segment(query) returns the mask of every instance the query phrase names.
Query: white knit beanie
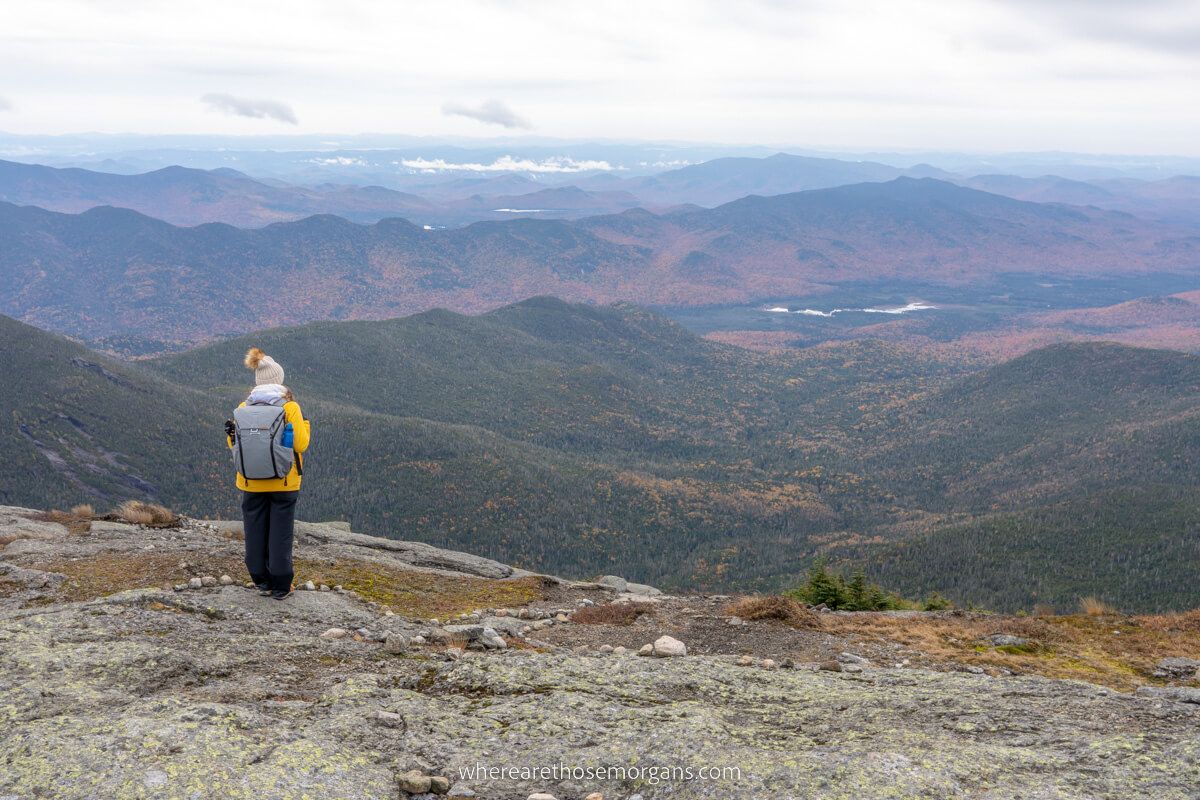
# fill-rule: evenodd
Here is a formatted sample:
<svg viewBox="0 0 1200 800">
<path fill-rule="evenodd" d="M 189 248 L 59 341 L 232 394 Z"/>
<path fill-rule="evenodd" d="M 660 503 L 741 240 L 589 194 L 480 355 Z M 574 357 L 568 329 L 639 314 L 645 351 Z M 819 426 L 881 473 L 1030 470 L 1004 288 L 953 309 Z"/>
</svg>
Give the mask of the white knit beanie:
<svg viewBox="0 0 1200 800">
<path fill-rule="evenodd" d="M 248 351 L 244 360 L 246 367 L 254 371 L 256 385 L 273 384 L 283 384 L 285 375 L 282 366 L 270 357 L 264 354 L 262 350 L 256 347 L 252 347 Z"/>
</svg>

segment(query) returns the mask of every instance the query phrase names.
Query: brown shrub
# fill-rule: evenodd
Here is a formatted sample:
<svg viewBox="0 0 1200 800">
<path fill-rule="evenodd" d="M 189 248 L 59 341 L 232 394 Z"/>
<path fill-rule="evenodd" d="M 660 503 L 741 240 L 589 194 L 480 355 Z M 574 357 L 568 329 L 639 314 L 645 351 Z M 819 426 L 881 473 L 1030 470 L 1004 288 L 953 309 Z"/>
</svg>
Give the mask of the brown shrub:
<svg viewBox="0 0 1200 800">
<path fill-rule="evenodd" d="M 814 612 L 794 599 L 773 594 L 772 596 L 757 596 L 743 598 L 727 606 L 724 610 L 726 614 L 748 620 L 776 619 L 784 622 L 792 627 L 814 629 L 822 626 L 819 616 Z"/>
<path fill-rule="evenodd" d="M 135 524 L 158 527 L 173 527 L 178 525 L 180 517 L 163 506 L 135 500 L 127 500 L 120 505 L 111 513 L 117 520 Z"/>
<path fill-rule="evenodd" d="M 1170 614 L 1154 615 L 1137 618 L 1144 626 L 1153 630 L 1167 632 L 1200 633 L 1200 609 L 1190 611 Z"/>
<path fill-rule="evenodd" d="M 1120 613 L 1116 608 L 1094 597 L 1088 597 L 1080 599 L 1080 608 L 1082 612 L 1088 616 L 1114 616 Z"/>
<path fill-rule="evenodd" d="M 630 625 L 644 614 L 651 614 L 653 610 L 653 604 L 647 603 L 629 602 L 631 603 L 614 603 L 584 607 L 575 611 L 571 616 L 573 622 L 584 624 Z"/>
</svg>

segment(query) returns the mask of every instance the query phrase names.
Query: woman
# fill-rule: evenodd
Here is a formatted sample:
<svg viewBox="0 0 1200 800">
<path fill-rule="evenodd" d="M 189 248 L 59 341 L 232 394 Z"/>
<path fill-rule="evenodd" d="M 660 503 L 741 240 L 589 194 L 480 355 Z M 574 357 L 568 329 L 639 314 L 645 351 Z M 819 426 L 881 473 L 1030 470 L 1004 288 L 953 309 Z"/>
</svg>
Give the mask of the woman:
<svg viewBox="0 0 1200 800">
<path fill-rule="evenodd" d="M 258 348 L 250 348 L 244 359 L 245 366 L 254 371 L 256 386 L 239 408 L 250 406 L 282 406 L 286 426 L 290 428 L 290 443 L 294 456 L 291 468 L 284 477 L 248 479 L 238 470 L 236 485 L 243 493 L 242 506 L 245 538 L 245 562 L 251 578 L 261 595 L 269 595 L 278 600 L 285 600 L 292 592 L 293 569 L 292 558 L 295 509 L 303 472 L 302 455 L 310 443 L 310 428 L 291 392 L 284 384 L 284 368 Z M 226 425 L 229 447 L 234 448 L 237 427 L 231 420 Z M 282 435 L 284 445 L 288 444 L 289 434 L 286 427 Z"/>
</svg>

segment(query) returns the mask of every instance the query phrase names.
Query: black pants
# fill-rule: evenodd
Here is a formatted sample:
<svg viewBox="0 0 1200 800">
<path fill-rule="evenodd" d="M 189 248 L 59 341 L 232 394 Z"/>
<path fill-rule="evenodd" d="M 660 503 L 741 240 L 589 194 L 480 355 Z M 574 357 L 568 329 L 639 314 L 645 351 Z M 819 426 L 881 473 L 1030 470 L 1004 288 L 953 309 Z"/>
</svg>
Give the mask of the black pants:
<svg viewBox="0 0 1200 800">
<path fill-rule="evenodd" d="M 280 492 L 243 492 L 242 506 L 245 538 L 245 562 L 252 580 L 259 585 L 267 585 L 273 590 L 289 590 L 294 576 L 292 559 L 295 513 L 298 491 Z"/>
</svg>

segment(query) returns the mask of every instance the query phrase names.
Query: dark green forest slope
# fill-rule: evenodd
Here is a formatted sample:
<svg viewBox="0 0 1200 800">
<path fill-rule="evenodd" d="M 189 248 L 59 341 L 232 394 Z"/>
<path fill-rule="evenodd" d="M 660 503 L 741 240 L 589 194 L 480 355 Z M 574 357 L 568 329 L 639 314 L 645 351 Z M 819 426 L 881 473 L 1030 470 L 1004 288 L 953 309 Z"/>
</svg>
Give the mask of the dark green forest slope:
<svg viewBox="0 0 1200 800">
<path fill-rule="evenodd" d="M 288 380 L 315 426 L 300 516 L 350 519 L 357 529 L 384 536 L 419 539 L 564 574 L 619 573 L 671 587 L 765 589 L 790 585 L 817 554 L 866 567 L 871 576 L 914 595 L 941 589 L 956 600 L 1009 609 L 1041 602 L 1066 606 L 1091 593 L 1132 610 L 1200 606 L 1200 588 L 1187 572 L 1198 558 L 1192 467 L 1200 450 L 1194 407 L 1200 358 L 1103 344 L 1053 346 L 981 372 L 892 343 L 856 342 L 776 356 L 743 351 L 697 338 L 673 323 L 636 306 L 591 307 L 538 298 L 473 318 L 440 311 L 380 322 L 332 322 L 274 330 L 135 365 L 111 361 L 65 340 L 5 319 L 0 326 L 6 423 L 0 433 L 0 502 L 43 506 L 147 496 L 196 514 L 235 514 L 237 504 L 219 427 L 250 382 L 239 358 L 249 344 L 261 346 L 287 367 Z"/>
</svg>

